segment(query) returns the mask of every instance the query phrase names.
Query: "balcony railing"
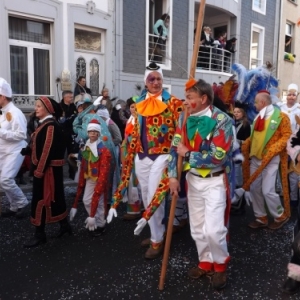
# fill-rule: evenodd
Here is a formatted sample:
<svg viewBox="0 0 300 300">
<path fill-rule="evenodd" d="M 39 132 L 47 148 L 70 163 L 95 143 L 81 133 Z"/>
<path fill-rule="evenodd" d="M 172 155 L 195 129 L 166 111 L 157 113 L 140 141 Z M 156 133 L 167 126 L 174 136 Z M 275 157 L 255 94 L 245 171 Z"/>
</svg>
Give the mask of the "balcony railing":
<svg viewBox="0 0 300 300">
<path fill-rule="evenodd" d="M 208 46 L 200 46 L 199 49 L 197 61 L 197 70 L 215 71 L 218 72 L 230 73 L 232 62 L 232 53 L 224 49 Z"/>
<path fill-rule="evenodd" d="M 40 96 L 38 95 L 13 95 L 12 98 L 12 102 L 20 109 L 24 112 L 30 112 L 34 110 L 36 99 Z M 49 97 L 54 98 L 54 96 L 53 95 L 49 95 Z"/>
<path fill-rule="evenodd" d="M 164 40 L 158 36 L 153 34 L 149 34 L 148 37 L 149 37 L 148 48 L 148 60 L 160 64 L 169 64 L 168 60 L 169 54 L 169 45 L 168 40 Z"/>
</svg>

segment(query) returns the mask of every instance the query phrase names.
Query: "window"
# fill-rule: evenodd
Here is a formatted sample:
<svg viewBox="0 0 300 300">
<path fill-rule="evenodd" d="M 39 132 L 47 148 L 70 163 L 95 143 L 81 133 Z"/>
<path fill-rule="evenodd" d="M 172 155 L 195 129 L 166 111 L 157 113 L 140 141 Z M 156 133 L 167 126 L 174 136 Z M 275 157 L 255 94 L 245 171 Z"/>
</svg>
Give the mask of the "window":
<svg viewBox="0 0 300 300">
<path fill-rule="evenodd" d="M 51 44 L 50 23 L 36 21 L 10 16 L 9 19 L 9 35 L 10 57 L 11 83 L 13 94 L 38 95 L 50 95 L 51 88 L 50 83 L 50 57 Z"/>
<path fill-rule="evenodd" d="M 264 27 L 262 27 L 258 25 L 252 23 L 251 26 L 251 34 L 250 55 L 250 68 L 252 69 L 262 65 L 263 64 L 264 46 L 264 37 L 265 31 Z"/>
<path fill-rule="evenodd" d="M 292 39 L 294 29 L 294 25 L 290 23 L 286 23 L 285 36 L 285 46 L 284 51 L 288 53 L 292 53 L 292 49 L 293 44 Z"/>
<path fill-rule="evenodd" d="M 265 15 L 266 13 L 266 1 L 268 0 L 252 0 L 252 10 L 260 13 Z"/>
<path fill-rule="evenodd" d="M 146 0 L 146 60 L 147 64 L 151 61 L 153 61 L 160 65 L 164 69 L 171 70 L 172 42 L 172 8 L 173 0 Z"/>
</svg>

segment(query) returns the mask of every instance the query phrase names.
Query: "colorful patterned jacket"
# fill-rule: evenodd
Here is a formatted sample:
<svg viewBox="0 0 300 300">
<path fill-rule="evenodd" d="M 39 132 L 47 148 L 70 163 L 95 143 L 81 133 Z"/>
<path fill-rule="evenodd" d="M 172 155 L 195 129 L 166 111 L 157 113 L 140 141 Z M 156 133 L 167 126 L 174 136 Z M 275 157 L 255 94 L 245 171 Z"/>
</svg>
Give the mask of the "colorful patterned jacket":
<svg viewBox="0 0 300 300">
<path fill-rule="evenodd" d="M 286 215 L 290 216 L 289 192 L 287 171 L 288 169 L 288 155 L 286 149 L 288 141 L 292 133 L 289 117 L 278 108 L 274 106 L 274 111 L 271 117 L 264 142 L 263 149 L 263 156 L 261 164 L 259 168 L 250 176 L 250 157 L 249 157 L 251 145 L 252 138 L 256 120 L 254 122 L 252 128 L 251 136 L 242 144 L 242 153 L 245 159 L 243 163 L 243 190 L 248 191 L 252 182 L 260 175 L 263 170 L 276 155 L 280 155 L 280 166 L 282 184 L 283 192 L 284 206 Z"/>
<path fill-rule="evenodd" d="M 172 143 L 172 149 L 170 155 L 168 170 L 168 174 L 169 178 L 177 178 L 177 165 L 178 155 L 176 149 L 177 144 L 181 140 L 182 130 L 184 131 L 184 143 L 186 147 L 188 147 L 191 152 L 190 156 L 189 163 L 184 165 L 184 170 L 188 170 L 192 168 L 206 170 L 208 174 L 210 169 L 216 168 L 222 166 L 226 174 L 227 182 L 230 182 L 232 171 L 232 155 L 233 143 L 232 120 L 228 115 L 217 108 L 211 105 L 212 114 L 211 118 L 216 120 L 216 124 L 210 134 L 210 137 L 203 140 L 197 131 L 193 139 L 189 141 L 187 137 L 187 132 L 186 125 L 184 125 L 184 129 L 182 129 L 183 118 L 183 114 L 181 115 L 178 128 L 177 128 L 175 136 Z"/>
<path fill-rule="evenodd" d="M 112 199 L 112 208 L 116 208 L 123 197 L 126 191 L 129 181 L 134 161 L 135 153 L 143 153 L 141 137 L 142 132 L 143 120 L 147 121 L 145 124 L 148 144 L 148 154 L 170 154 L 171 144 L 178 122 L 179 116 L 183 109 L 183 105 L 182 101 L 170 95 L 167 91 L 163 90 L 162 95 L 162 101 L 167 104 L 168 108 L 159 115 L 149 116 L 145 118 L 139 115 L 135 123 L 125 162 L 123 166 L 120 184 Z M 143 214 L 143 217 L 148 221 L 163 200 L 168 190 L 168 186 L 167 169 L 163 175 L 160 185 L 162 189 L 158 189 L 149 205 Z M 145 91 L 136 102 L 137 104 L 146 98 L 147 93 Z"/>
</svg>

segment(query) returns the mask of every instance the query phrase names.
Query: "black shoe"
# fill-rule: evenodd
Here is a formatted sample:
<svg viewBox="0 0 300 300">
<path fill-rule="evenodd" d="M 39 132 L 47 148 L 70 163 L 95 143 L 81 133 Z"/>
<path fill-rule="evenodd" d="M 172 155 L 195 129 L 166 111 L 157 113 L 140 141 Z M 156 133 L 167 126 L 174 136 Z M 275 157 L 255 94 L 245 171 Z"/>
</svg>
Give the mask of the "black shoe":
<svg viewBox="0 0 300 300">
<path fill-rule="evenodd" d="M 2 217 L 6 218 L 9 217 L 15 216 L 17 212 L 13 211 L 9 209 L 8 209 L 4 211 L 2 211 L 1 216 Z"/>
<path fill-rule="evenodd" d="M 69 223 L 65 223 L 67 224 L 61 225 L 60 229 L 57 234 L 52 237 L 55 238 L 60 238 L 64 235 L 66 234 L 71 235 L 72 235 L 73 232 L 72 229 L 71 225 Z"/>
<path fill-rule="evenodd" d="M 27 205 L 22 208 L 19 208 L 15 214 L 16 218 L 20 219 L 26 217 L 26 215 Z"/>
<path fill-rule="evenodd" d="M 31 248 L 38 247 L 38 246 L 46 243 L 47 241 L 46 234 L 44 233 L 45 234 L 35 235 L 34 235 L 32 239 L 31 239 L 26 243 L 22 246 L 25 248 Z"/>
<path fill-rule="evenodd" d="M 293 279 L 289 277 L 288 277 L 286 281 L 284 283 L 282 289 L 283 292 L 288 294 L 292 295 L 298 292 L 300 288 L 300 282 Z"/>
<path fill-rule="evenodd" d="M 96 230 L 88 232 L 90 233 L 88 234 L 92 237 L 98 237 L 104 234 L 106 230 L 106 227 L 98 227 Z"/>
</svg>

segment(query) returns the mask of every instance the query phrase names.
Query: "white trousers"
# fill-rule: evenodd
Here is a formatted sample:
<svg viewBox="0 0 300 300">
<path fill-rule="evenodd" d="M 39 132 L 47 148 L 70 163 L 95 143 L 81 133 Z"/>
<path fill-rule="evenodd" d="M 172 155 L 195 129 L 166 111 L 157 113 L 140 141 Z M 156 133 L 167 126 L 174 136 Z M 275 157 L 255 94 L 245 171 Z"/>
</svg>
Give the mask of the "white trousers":
<svg viewBox="0 0 300 300">
<path fill-rule="evenodd" d="M 251 196 L 253 209 L 255 217 L 263 217 L 267 216 L 265 206 L 265 202 L 271 215 L 275 218 L 279 218 L 283 213 L 284 209 L 281 203 L 279 195 L 275 192 L 276 180 L 277 173 L 279 166 L 280 158 L 279 156 L 275 156 L 251 185 L 250 188 L 250 194 Z M 251 158 L 250 170 L 251 176 L 261 164 L 261 160 L 260 160 L 255 157 Z"/>
<path fill-rule="evenodd" d="M 140 185 L 141 189 L 143 203 L 145 208 L 147 208 L 151 201 L 157 189 L 163 173 L 167 167 L 169 154 L 164 154 L 158 156 L 154 161 L 147 157 L 146 157 L 141 160 L 139 158 L 136 154 L 135 163 L 136 171 L 136 175 Z M 165 225 L 161 223 L 164 217 L 165 206 L 165 202 L 163 201 L 148 222 L 150 227 L 151 235 L 151 241 L 154 243 L 159 243 L 163 241 L 165 229 Z"/>
<path fill-rule="evenodd" d="M 15 181 L 15 178 L 20 169 L 21 166 L 24 160 L 24 156 L 20 154 L 19 148 L 17 151 L 11 152 L 6 154 L 1 157 L 0 170 L 0 185 L 2 189 L 5 193 L 8 200 L 10 204 L 10 211 L 16 211 L 20 208 L 24 207 L 29 203 L 26 197 Z"/>
<path fill-rule="evenodd" d="M 87 212 L 90 217 L 91 208 L 92 196 L 93 198 L 94 191 L 96 184 L 96 182 L 88 178 L 86 181 L 86 183 L 83 198 L 83 202 L 85 206 Z M 100 198 L 97 210 L 95 217 L 97 227 L 104 227 L 106 223 L 105 216 L 104 199 L 104 195 L 101 195 Z"/>
<path fill-rule="evenodd" d="M 195 176 L 188 172 L 186 177 L 188 185 L 187 191 L 188 207 L 190 222 L 191 235 L 195 242 L 198 252 L 199 262 L 205 262 L 223 264 L 227 262 L 229 256 L 226 239 L 227 231 L 225 224 L 226 194 L 226 189 L 224 181 L 223 174 L 216 177 L 202 178 Z"/>
</svg>

